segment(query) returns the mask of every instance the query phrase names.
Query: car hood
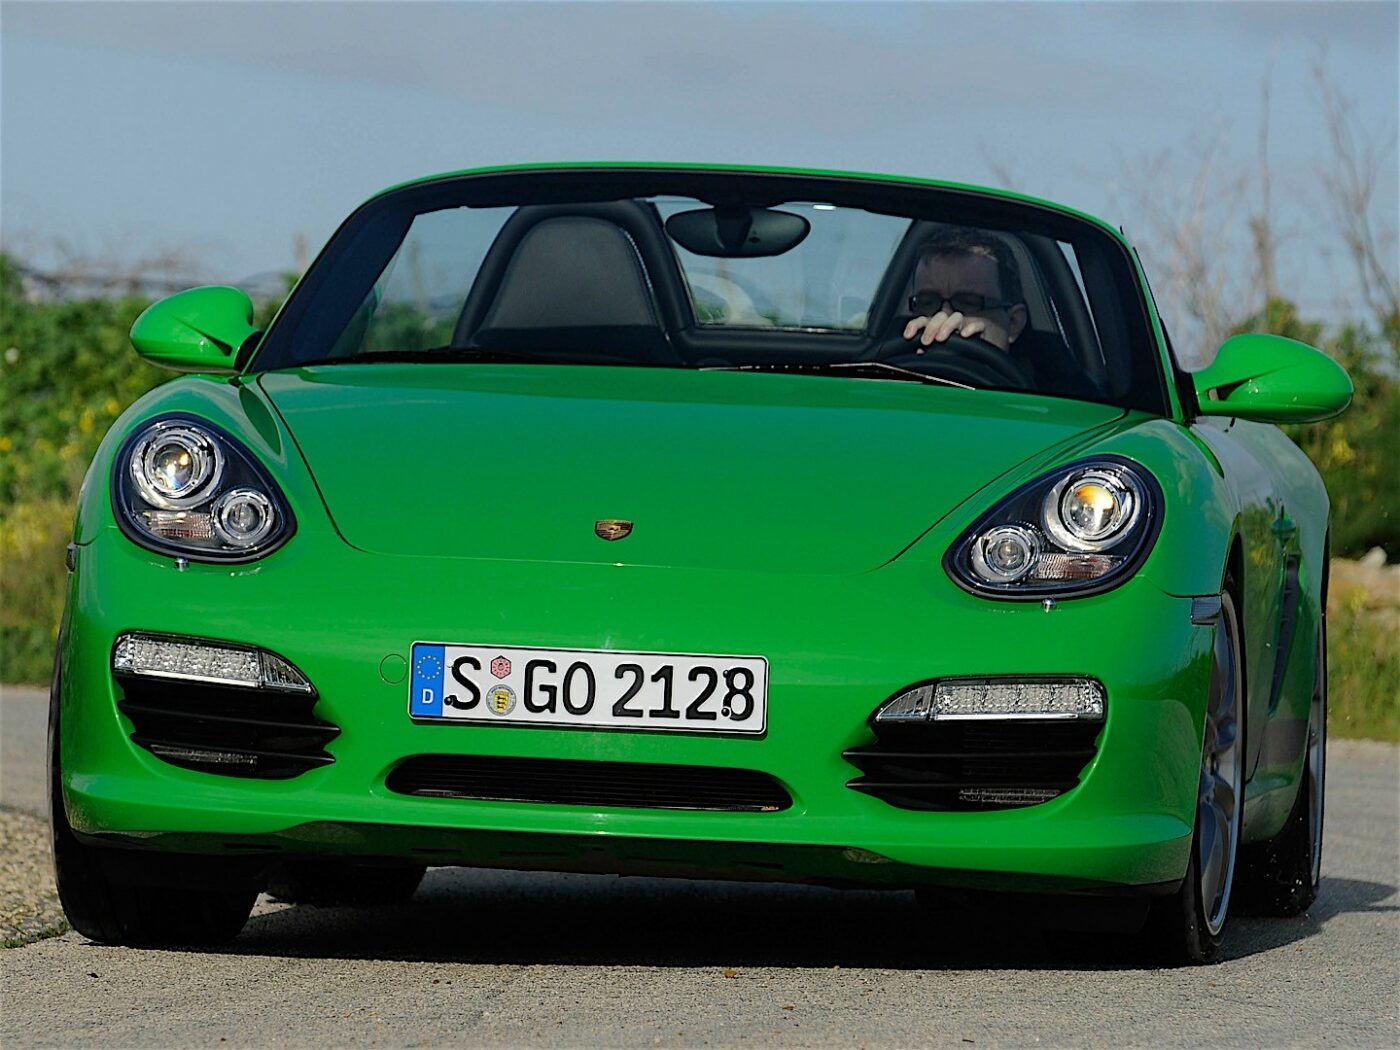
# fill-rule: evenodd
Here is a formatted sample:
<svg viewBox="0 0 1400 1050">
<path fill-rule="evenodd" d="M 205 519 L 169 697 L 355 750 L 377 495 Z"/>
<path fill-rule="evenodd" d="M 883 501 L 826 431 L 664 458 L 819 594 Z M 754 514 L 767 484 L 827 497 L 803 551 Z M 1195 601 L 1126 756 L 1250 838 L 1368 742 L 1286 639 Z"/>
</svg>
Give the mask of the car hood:
<svg viewBox="0 0 1400 1050">
<path fill-rule="evenodd" d="M 259 381 L 298 443 L 341 535 L 356 548 L 385 554 L 829 573 L 864 571 L 889 561 L 968 496 L 1043 449 L 1125 415 L 1119 408 L 1057 399 L 889 381 L 757 373 L 575 366 L 374 364 L 325 366 L 262 374 Z M 606 543 L 594 533 L 603 518 L 633 522 L 629 537 Z"/>
</svg>

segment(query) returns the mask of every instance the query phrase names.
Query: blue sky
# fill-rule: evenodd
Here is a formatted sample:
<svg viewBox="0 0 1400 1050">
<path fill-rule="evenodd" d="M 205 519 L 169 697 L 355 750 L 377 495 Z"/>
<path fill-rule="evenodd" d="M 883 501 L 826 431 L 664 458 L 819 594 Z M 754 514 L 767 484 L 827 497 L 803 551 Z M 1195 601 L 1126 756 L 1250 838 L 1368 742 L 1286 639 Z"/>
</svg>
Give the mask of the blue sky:
<svg viewBox="0 0 1400 1050">
<path fill-rule="evenodd" d="M 136 255 L 162 245 L 186 252 L 209 278 L 228 279 L 290 265 L 294 233 L 318 246 L 358 201 L 391 182 L 436 171 L 516 161 L 620 158 L 770 163 L 896 172 L 996 184 L 1008 176 L 1018 189 L 1072 204 L 1134 228 L 1144 222 L 1142 190 L 1159 182 L 1166 193 L 1194 170 L 1206 141 L 1222 142 L 1222 171 L 1247 174 L 1257 166 L 1261 82 L 1272 69 L 1271 163 L 1285 269 L 1311 306 L 1322 310 L 1341 295 L 1316 177 L 1330 150 L 1309 67 L 1318 60 L 1380 139 L 1393 141 L 1397 109 L 1400 6 L 1395 3 L 1090 3 L 866 4 L 8 3 L 0 5 L 0 212 L 5 243 L 41 257 L 58 238 L 81 251 Z M 1378 194 L 1383 219 L 1393 224 L 1400 194 L 1392 151 Z"/>
</svg>

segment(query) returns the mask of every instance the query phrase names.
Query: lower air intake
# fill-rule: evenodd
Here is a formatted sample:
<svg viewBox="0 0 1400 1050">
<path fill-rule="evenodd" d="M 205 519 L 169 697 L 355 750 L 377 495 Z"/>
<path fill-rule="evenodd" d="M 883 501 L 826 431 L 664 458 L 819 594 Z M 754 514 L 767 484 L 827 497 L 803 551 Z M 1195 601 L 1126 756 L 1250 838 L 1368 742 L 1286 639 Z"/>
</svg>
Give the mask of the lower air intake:
<svg viewBox="0 0 1400 1050">
<path fill-rule="evenodd" d="M 610 807 L 748 812 L 772 812 L 789 808 L 793 800 L 782 786 L 767 774 L 751 770 L 695 766 L 459 755 L 421 755 L 407 759 L 391 772 L 385 784 L 391 791 L 414 796 Z"/>
<path fill-rule="evenodd" d="M 922 810 L 984 810 L 1015 808 L 1047 802 L 1076 786 L 1083 771 L 1096 754 L 1096 741 L 1104 726 L 1100 721 L 968 720 L 876 725 L 877 742 L 845 751 L 842 756 L 864 773 L 847 785 L 900 808 Z"/>
<path fill-rule="evenodd" d="M 334 761 L 324 746 L 341 732 L 337 726 L 311 716 L 317 700 L 314 695 L 175 679 L 118 674 L 116 679 L 121 695 L 117 706 L 133 725 L 132 741 L 170 764 L 200 771 L 238 777 L 268 779 L 288 779 Z"/>
</svg>

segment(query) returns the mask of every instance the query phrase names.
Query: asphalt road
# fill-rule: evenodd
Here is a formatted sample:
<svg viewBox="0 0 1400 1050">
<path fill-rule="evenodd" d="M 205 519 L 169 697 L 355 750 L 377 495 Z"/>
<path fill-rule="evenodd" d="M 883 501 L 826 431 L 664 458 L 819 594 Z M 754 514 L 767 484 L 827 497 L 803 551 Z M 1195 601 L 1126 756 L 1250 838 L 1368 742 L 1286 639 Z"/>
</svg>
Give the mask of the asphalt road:
<svg viewBox="0 0 1400 1050">
<path fill-rule="evenodd" d="M 73 933 L 0 952 L 0 1043 L 3 1047 L 378 1045 L 640 1046 L 755 1045 L 872 1047 L 901 1046 L 1395 1046 L 1400 1033 L 1400 748 L 1338 741 L 1331 748 L 1324 887 L 1312 912 L 1294 920 L 1237 917 L 1225 961 L 1207 969 L 1149 970 L 1103 958 L 1074 962 L 1038 937 L 987 913 L 968 916 L 965 924 L 921 921 L 908 893 L 839 893 L 823 889 L 435 869 L 408 905 L 369 912 L 291 907 L 263 901 L 242 935 L 229 949 L 201 954 L 99 947 Z M 43 719 L 39 694 L 11 689 L 0 704 L 0 792 L 7 807 L 40 810 Z"/>
</svg>

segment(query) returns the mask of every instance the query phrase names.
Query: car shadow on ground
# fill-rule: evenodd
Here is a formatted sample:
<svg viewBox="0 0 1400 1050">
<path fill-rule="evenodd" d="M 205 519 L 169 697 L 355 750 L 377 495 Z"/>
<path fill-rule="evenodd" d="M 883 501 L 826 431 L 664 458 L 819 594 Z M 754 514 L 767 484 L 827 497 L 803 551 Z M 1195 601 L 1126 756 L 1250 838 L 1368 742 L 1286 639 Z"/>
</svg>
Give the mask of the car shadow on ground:
<svg viewBox="0 0 1400 1050">
<path fill-rule="evenodd" d="M 1127 938 L 1075 933 L 1043 933 L 1019 916 L 985 906 L 925 912 L 908 892 L 833 890 L 811 887 L 435 868 L 408 904 L 370 909 L 263 906 L 227 952 L 258 955 L 504 964 L 626 965 L 675 967 L 732 966 L 915 969 L 1090 969 L 1141 968 L 1143 953 Z M 1304 916 L 1288 919 L 1243 917 L 1235 918 L 1223 957 L 1234 960 L 1307 940 L 1335 915 L 1396 910 L 1394 885 L 1328 877 L 1317 904 Z"/>
</svg>

